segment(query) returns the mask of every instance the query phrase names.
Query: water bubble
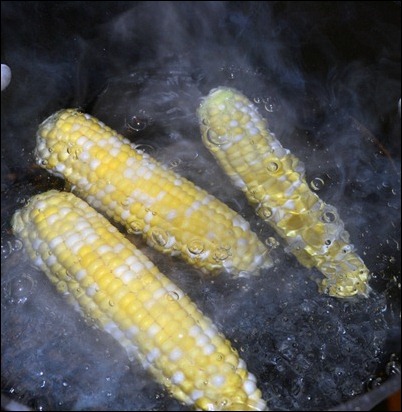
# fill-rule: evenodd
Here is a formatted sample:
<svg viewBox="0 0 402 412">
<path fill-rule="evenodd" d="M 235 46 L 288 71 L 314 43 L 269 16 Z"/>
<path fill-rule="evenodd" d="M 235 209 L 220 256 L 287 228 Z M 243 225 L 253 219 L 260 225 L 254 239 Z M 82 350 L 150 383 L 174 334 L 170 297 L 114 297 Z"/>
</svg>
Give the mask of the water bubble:
<svg viewBox="0 0 402 412">
<path fill-rule="evenodd" d="M 214 252 L 213 256 L 215 260 L 220 261 L 222 261 L 228 258 L 229 254 L 229 252 L 226 248 L 222 247 L 218 247 Z"/>
<path fill-rule="evenodd" d="M 148 120 L 145 118 L 134 115 L 131 119 L 126 125 L 128 129 L 136 132 L 144 130 L 148 125 Z"/>
<path fill-rule="evenodd" d="M 385 368 L 385 372 L 387 375 L 388 376 L 396 375 L 400 375 L 401 371 L 401 367 L 400 362 L 399 362 L 396 360 L 391 360 L 386 364 Z"/>
<path fill-rule="evenodd" d="M 154 228 L 151 233 L 151 237 L 152 239 L 156 244 L 161 246 L 164 247 L 166 246 L 169 240 L 169 235 L 163 230 L 158 228 Z"/>
<path fill-rule="evenodd" d="M 378 388 L 383 383 L 383 379 L 380 377 L 370 377 L 367 382 L 367 387 L 370 391 L 371 390 Z"/>
<path fill-rule="evenodd" d="M 23 245 L 22 241 L 18 239 L 15 239 L 14 242 L 13 250 L 16 251 L 18 251 L 22 249 Z"/>
<path fill-rule="evenodd" d="M 76 291 L 75 297 L 78 298 L 80 297 L 85 293 L 83 289 L 81 288 L 77 288 Z"/>
<path fill-rule="evenodd" d="M 154 217 L 157 213 L 155 211 L 149 208 L 146 208 L 145 211 L 148 212 L 150 212 Z"/>
<path fill-rule="evenodd" d="M 188 151 L 179 153 L 179 157 L 180 163 L 185 163 L 187 164 L 192 162 L 198 158 L 199 157 L 199 153 L 195 151 L 196 152 L 186 152 Z"/>
<path fill-rule="evenodd" d="M 271 113 L 278 110 L 278 105 L 279 107 L 277 100 L 273 97 L 263 98 L 262 101 L 264 104 L 264 108 L 266 111 Z"/>
<path fill-rule="evenodd" d="M 130 199 L 128 198 L 126 198 L 121 201 L 121 205 L 124 207 L 127 207 L 130 203 Z"/>
<path fill-rule="evenodd" d="M 269 172 L 274 173 L 278 171 L 280 167 L 280 165 L 278 161 L 270 161 L 267 165 L 266 167 Z"/>
<path fill-rule="evenodd" d="M 263 219 L 269 219 L 272 215 L 272 209 L 266 206 L 260 206 L 257 210 L 257 214 Z"/>
<path fill-rule="evenodd" d="M 23 304 L 27 301 L 30 294 L 31 294 L 34 287 L 35 283 L 32 278 L 28 275 L 25 274 L 15 280 L 12 285 L 11 294 L 17 304 Z"/>
<path fill-rule="evenodd" d="M 153 154 L 156 152 L 156 148 L 154 146 L 147 144 L 137 144 L 135 147 L 136 150 L 140 152 L 144 152 L 148 154 Z"/>
<path fill-rule="evenodd" d="M 252 100 L 257 104 L 259 104 L 261 101 L 262 100 L 258 97 L 256 97 Z"/>
<path fill-rule="evenodd" d="M 351 245 L 347 244 L 349 245 L 345 245 L 342 250 L 342 251 L 344 254 L 349 253 L 353 250 L 352 249 Z"/>
<path fill-rule="evenodd" d="M 325 183 L 323 179 L 321 178 L 315 177 L 310 183 L 311 188 L 316 191 L 318 191 L 322 189 Z"/>
<path fill-rule="evenodd" d="M 1 249 L 1 255 L 2 259 L 5 259 L 9 257 L 13 252 L 21 250 L 23 246 L 23 244 L 19 239 L 15 239 L 11 241 L 9 240 L 5 241 L 4 243 L 2 238 Z"/>
<path fill-rule="evenodd" d="M 65 272 L 65 278 L 68 280 L 66 281 L 70 281 L 75 277 L 68 271 Z"/>
<path fill-rule="evenodd" d="M 327 211 L 323 213 L 321 218 L 323 222 L 328 223 L 333 223 L 336 219 L 336 214 L 334 212 L 330 211 Z"/>
<path fill-rule="evenodd" d="M 199 239 L 194 239 L 190 241 L 187 247 L 190 253 L 197 255 L 201 254 L 204 250 L 204 243 Z"/>
<path fill-rule="evenodd" d="M 141 220 L 137 219 L 133 219 L 133 220 L 129 222 L 129 226 L 127 230 L 128 233 L 133 234 L 141 234 L 143 230 L 143 223 Z"/>
<path fill-rule="evenodd" d="M 331 240 L 330 239 L 326 239 L 328 240 L 325 240 L 325 245 L 329 246 L 331 244 Z"/>
<path fill-rule="evenodd" d="M 273 237 L 268 237 L 265 241 L 265 243 L 269 248 L 274 249 L 278 247 L 279 246 L 279 242 Z"/>
<path fill-rule="evenodd" d="M 69 143 L 67 148 L 66 150 L 68 154 L 72 154 L 73 151 L 71 143 Z"/>
<path fill-rule="evenodd" d="M 171 162 L 170 160 L 169 167 L 172 168 L 177 168 L 182 162 L 183 161 L 179 158 L 175 159 L 174 158 Z"/>
<path fill-rule="evenodd" d="M 82 153 L 82 149 L 79 147 L 77 147 L 71 151 L 72 158 L 76 160 L 77 160 L 79 155 Z"/>
<path fill-rule="evenodd" d="M 217 133 L 210 129 L 207 132 L 207 139 L 211 144 L 216 145 L 221 145 L 225 144 L 230 140 L 224 135 L 222 136 L 217 134 Z"/>
<path fill-rule="evenodd" d="M 171 291 L 169 292 L 165 295 L 167 300 L 171 301 L 175 301 L 179 300 L 180 297 L 178 293 L 174 291 Z"/>
<path fill-rule="evenodd" d="M 258 186 L 250 190 L 249 195 L 250 193 L 250 196 L 258 201 L 262 199 L 264 195 L 264 190 L 262 186 Z"/>
</svg>

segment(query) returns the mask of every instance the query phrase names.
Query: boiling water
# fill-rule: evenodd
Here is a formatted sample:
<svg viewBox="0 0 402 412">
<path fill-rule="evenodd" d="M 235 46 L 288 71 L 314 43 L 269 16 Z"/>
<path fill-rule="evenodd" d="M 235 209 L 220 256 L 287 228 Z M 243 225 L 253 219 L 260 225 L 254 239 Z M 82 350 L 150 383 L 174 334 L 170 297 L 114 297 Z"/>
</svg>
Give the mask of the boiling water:
<svg viewBox="0 0 402 412">
<path fill-rule="evenodd" d="M 149 248 L 137 237 L 130 237 L 171 279 L 179 285 L 231 341 L 254 374 L 271 410 L 307 410 L 328 409 L 375 388 L 392 375 L 399 373 L 399 289 L 399 189 L 395 162 L 362 124 L 340 107 L 334 114 L 331 106 L 308 96 L 303 96 L 303 105 L 295 107 L 290 98 L 260 72 L 229 66 L 217 67 L 213 74 L 200 70 L 188 71 L 173 65 L 163 72 L 150 68 L 139 69 L 127 76 L 114 77 L 87 110 L 123 134 L 160 161 L 216 196 L 245 217 L 259 237 L 271 247 L 275 266 L 257 277 L 237 279 L 225 274 L 212 278 L 173 258 L 161 255 Z M 52 188 L 63 188 L 63 182 L 27 165 L 18 181 L 2 178 L 2 189 L 8 208 L 2 208 L 2 389 L 10 397 L 37 410 L 187 410 L 149 376 L 136 361 L 130 362 L 119 344 L 80 315 L 55 291 L 44 275 L 33 268 L 26 259 L 21 243 L 11 235 L 9 221 L 14 210 L 23 205 L 32 194 Z M 202 145 L 195 112 L 201 97 L 217 85 L 236 87 L 253 100 L 284 146 L 306 163 L 307 177 L 312 189 L 327 202 L 337 208 L 359 253 L 373 273 L 370 283 L 373 291 L 368 299 L 335 299 L 318 293 L 316 283 L 320 273 L 302 267 L 292 255 L 286 253 L 281 239 L 255 215 L 242 193 L 235 189 Z"/>
</svg>

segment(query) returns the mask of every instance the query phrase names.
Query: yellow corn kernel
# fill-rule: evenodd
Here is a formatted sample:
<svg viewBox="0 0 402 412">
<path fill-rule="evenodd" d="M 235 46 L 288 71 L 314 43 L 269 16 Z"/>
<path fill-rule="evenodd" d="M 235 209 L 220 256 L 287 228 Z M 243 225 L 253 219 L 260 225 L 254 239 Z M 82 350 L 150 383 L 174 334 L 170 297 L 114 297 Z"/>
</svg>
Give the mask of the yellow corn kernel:
<svg viewBox="0 0 402 412">
<path fill-rule="evenodd" d="M 307 267 L 316 267 L 326 276 L 321 285 L 321 290 L 335 297 L 348 297 L 358 294 L 367 295 L 369 290 L 368 283 L 369 272 L 362 260 L 355 252 L 353 246 L 349 242 L 349 235 L 335 208 L 322 201 L 309 187 L 305 180 L 305 169 L 303 164 L 284 147 L 269 130 L 265 121 L 251 101 L 239 92 L 233 89 L 221 87 L 211 91 L 201 104 L 198 111 L 203 142 L 217 160 L 236 186 L 244 192 L 258 215 L 272 227 L 287 241 L 289 250 Z"/>
<path fill-rule="evenodd" d="M 158 271 L 156 267 L 102 216 L 96 212 L 86 203 L 71 193 L 53 190 L 33 197 L 22 209 L 16 212 L 12 219 L 13 231 L 22 241 L 30 257 L 38 268 L 44 271 L 58 291 L 68 295 L 81 311 L 96 321 L 99 327 L 109 333 L 123 345 L 130 356 L 135 354 L 141 362 L 178 400 L 198 408 L 208 407 L 208 410 L 223 410 L 237 408 L 241 410 L 265 410 L 266 406 L 257 387 L 249 384 L 255 381 L 254 376 L 245 370 L 245 365 L 229 342 L 176 285 Z M 104 260 L 105 249 L 115 250 L 115 255 Z M 202 389 L 196 387 L 201 378 L 206 383 Z M 62 270 L 53 272 L 56 261 Z M 37 223 L 44 217 L 45 224 L 39 227 Z M 244 400 L 240 405 L 231 398 Z M 230 364 L 224 360 L 227 353 Z M 52 208 L 52 214 L 47 213 Z"/>
<path fill-rule="evenodd" d="M 242 217 L 220 201 L 192 183 L 159 164 L 147 154 L 137 150 L 133 144 L 95 118 L 72 109 L 66 109 L 53 114 L 41 124 L 37 133 L 36 158 L 38 164 L 55 174 L 64 177 L 72 186 L 75 192 L 98 210 L 104 212 L 115 221 L 124 225 L 128 232 L 137 234 L 141 233 L 149 245 L 164 253 L 181 256 L 185 260 L 206 272 L 212 271 L 216 272 L 224 269 L 231 273 L 245 276 L 263 267 L 267 267 L 272 265 L 265 246 L 250 229 L 249 225 Z M 227 253 L 221 254 L 222 244 L 227 248 Z"/>
</svg>

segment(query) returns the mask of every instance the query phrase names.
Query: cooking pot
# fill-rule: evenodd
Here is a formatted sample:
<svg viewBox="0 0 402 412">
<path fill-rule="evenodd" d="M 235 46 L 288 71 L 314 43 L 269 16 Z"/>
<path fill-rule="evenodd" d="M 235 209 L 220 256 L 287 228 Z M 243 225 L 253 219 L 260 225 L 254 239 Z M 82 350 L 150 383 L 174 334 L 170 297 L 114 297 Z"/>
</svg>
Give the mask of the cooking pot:
<svg viewBox="0 0 402 412">
<path fill-rule="evenodd" d="M 133 235 L 129 238 L 178 284 L 230 340 L 255 376 L 270 410 L 369 410 L 400 387 L 400 116 L 400 2 L 2 2 L 2 7 L 2 62 L 11 67 L 12 81 L 2 93 L 2 152 L 1 156 L 2 248 L 2 408 L 12 410 L 24 407 L 36 410 L 187 410 L 144 371 L 137 361 L 130 362 L 120 345 L 75 311 L 56 293 L 43 274 L 28 263 L 21 244 L 11 233 L 10 217 L 31 195 L 53 188 L 69 190 L 61 179 L 49 175 L 35 165 L 33 153 L 37 126 L 50 114 L 64 107 L 78 107 L 102 120 L 168 166 L 210 192 L 246 218 L 255 232 L 270 248 L 275 266 L 250 279 L 234 278 L 224 274 L 212 278 L 177 260 L 158 254 Z M 306 164 L 306 180 L 324 201 L 336 207 L 357 250 L 371 272 L 370 295 L 366 298 L 337 299 L 319 293 L 316 283 L 321 274 L 301 266 L 287 251 L 281 239 L 256 216 L 242 193 L 235 188 L 202 144 L 196 114 L 201 97 L 218 85 L 238 88 L 255 103 L 282 144 Z"/>
</svg>

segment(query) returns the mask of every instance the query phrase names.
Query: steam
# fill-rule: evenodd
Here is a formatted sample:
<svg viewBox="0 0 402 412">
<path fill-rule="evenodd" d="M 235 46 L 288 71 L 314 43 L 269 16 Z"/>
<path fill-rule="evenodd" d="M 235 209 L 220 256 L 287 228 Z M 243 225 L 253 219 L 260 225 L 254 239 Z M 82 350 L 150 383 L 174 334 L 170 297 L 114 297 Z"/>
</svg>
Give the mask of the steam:
<svg viewBox="0 0 402 412">
<path fill-rule="evenodd" d="M 184 410 L 134 362 L 130 364 L 122 348 L 106 335 L 90 327 L 48 284 L 43 274 L 34 271 L 8 230 L 11 213 L 32 194 L 63 184 L 32 168 L 36 129 L 39 123 L 54 111 L 71 106 L 81 107 L 131 139 L 162 162 L 224 201 L 245 217 L 263 241 L 280 243 L 272 252 L 277 267 L 253 279 L 209 278 L 181 263 L 150 250 L 136 238 L 131 238 L 217 325 L 239 351 L 250 371 L 254 373 L 271 409 L 313 410 L 331 408 L 381 384 L 388 377 L 397 373 L 400 338 L 400 172 L 400 31 L 398 2 L 372 3 L 337 2 L 322 4 L 298 2 L 100 2 L 96 5 L 79 2 L 2 2 L 2 59 L 13 69 L 13 79 L 2 96 L 2 277 L 3 387 L 12 398 L 37 409 L 93 409 Z M 320 182 L 317 192 L 327 203 L 337 207 L 354 244 L 372 273 L 373 296 L 364 301 L 341 301 L 317 294 L 315 280 L 320 274 L 300 267 L 267 226 L 262 223 L 203 147 L 195 113 L 202 97 L 217 85 L 237 88 L 255 102 L 282 144 L 306 164 L 308 182 Z"/>
</svg>

